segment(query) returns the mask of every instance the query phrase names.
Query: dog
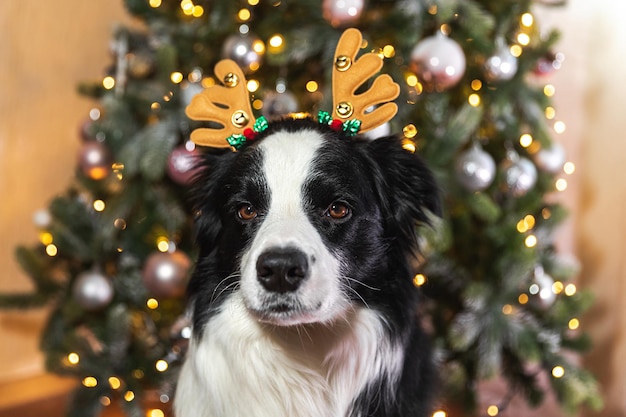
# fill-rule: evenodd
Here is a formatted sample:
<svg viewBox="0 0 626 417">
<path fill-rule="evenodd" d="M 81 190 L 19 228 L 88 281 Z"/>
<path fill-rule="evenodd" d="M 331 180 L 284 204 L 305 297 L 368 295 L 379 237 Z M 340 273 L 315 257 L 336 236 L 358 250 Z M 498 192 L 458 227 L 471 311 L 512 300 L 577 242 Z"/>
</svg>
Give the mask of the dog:
<svg viewBox="0 0 626 417">
<path fill-rule="evenodd" d="M 415 254 L 418 244 L 415 224 L 427 224 L 440 210 L 438 189 L 431 172 L 418 156 L 402 148 L 402 139 L 392 136 L 372 140 L 350 136 L 309 118 L 276 120 L 250 144 L 236 153 L 208 153 L 203 158 L 194 194 L 199 259 L 188 286 L 193 331 L 187 356 L 180 373 L 174 403 L 176 417 L 305 417 L 430 416 L 435 373 L 428 337 L 420 325 L 418 290 L 413 283 Z"/>
</svg>

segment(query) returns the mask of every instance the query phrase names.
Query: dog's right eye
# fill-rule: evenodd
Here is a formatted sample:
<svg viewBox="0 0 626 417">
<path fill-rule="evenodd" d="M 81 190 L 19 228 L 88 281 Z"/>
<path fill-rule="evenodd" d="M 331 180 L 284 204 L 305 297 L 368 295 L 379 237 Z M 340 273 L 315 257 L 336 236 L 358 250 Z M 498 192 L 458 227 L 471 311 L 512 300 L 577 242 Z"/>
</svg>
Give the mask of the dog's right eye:
<svg viewBox="0 0 626 417">
<path fill-rule="evenodd" d="M 237 211 L 237 215 L 241 220 L 245 221 L 249 221 L 257 217 L 258 213 L 256 209 L 252 205 L 248 203 L 244 203 L 239 206 Z"/>
</svg>

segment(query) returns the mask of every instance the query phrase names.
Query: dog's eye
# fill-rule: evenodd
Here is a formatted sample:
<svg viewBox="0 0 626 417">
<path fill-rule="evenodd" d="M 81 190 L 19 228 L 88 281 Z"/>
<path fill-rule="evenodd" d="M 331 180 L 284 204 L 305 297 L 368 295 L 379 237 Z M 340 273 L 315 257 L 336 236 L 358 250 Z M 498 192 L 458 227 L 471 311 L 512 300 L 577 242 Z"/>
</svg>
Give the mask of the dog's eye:
<svg viewBox="0 0 626 417">
<path fill-rule="evenodd" d="M 351 210 L 345 203 L 339 202 L 333 202 L 327 209 L 325 213 L 326 216 L 336 220 L 347 219 L 351 214 Z"/>
<path fill-rule="evenodd" d="M 248 221 L 253 219 L 257 217 L 258 213 L 256 209 L 250 204 L 246 203 L 239 205 L 237 212 L 237 215 L 241 220 Z"/>
</svg>

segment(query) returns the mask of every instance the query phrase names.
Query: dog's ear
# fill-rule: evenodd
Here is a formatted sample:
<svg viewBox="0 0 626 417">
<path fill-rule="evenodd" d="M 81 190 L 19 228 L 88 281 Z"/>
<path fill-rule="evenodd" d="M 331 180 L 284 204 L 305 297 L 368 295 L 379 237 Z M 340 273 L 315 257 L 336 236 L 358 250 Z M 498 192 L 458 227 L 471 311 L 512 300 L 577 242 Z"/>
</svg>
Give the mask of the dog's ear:
<svg viewBox="0 0 626 417">
<path fill-rule="evenodd" d="M 375 167 L 374 179 L 386 224 L 386 233 L 388 237 L 398 236 L 404 240 L 396 242 L 408 248 L 418 248 L 416 230 L 418 224 L 431 224 L 433 216 L 441 216 L 441 205 L 439 189 L 432 173 L 423 160 L 416 154 L 404 149 L 400 138 L 394 136 L 377 139 L 367 144 L 369 155 L 372 159 Z"/>
<path fill-rule="evenodd" d="M 207 255 L 214 247 L 222 226 L 220 217 L 221 203 L 221 195 L 223 191 L 225 174 L 236 154 L 230 151 L 216 150 L 211 149 L 198 158 L 197 165 L 198 174 L 194 177 L 191 188 L 191 203 L 194 210 L 196 240 L 200 250 L 200 256 Z"/>
</svg>

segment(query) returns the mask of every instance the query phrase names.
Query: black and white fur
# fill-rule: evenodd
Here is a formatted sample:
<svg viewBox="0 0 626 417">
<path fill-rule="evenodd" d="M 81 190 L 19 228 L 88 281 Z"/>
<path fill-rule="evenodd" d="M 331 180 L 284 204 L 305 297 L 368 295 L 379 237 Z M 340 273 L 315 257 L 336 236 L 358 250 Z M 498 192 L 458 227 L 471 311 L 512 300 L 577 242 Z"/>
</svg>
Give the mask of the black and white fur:
<svg viewBox="0 0 626 417">
<path fill-rule="evenodd" d="M 421 329 L 418 314 L 418 295 L 412 281 L 411 255 L 416 248 L 415 223 L 428 223 L 428 212 L 439 213 L 438 193 L 431 174 L 418 157 L 402 149 L 399 138 L 389 137 L 371 141 L 350 137 L 307 119 L 272 122 L 256 141 L 236 153 L 207 155 L 195 195 L 198 211 L 197 228 L 200 256 L 188 290 L 192 306 L 193 332 L 188 355 L 179 378 L 175 402 L 176 417 L 303 417 L 428 416 L 434 375 L 427 339 Z"/>
</svg>

